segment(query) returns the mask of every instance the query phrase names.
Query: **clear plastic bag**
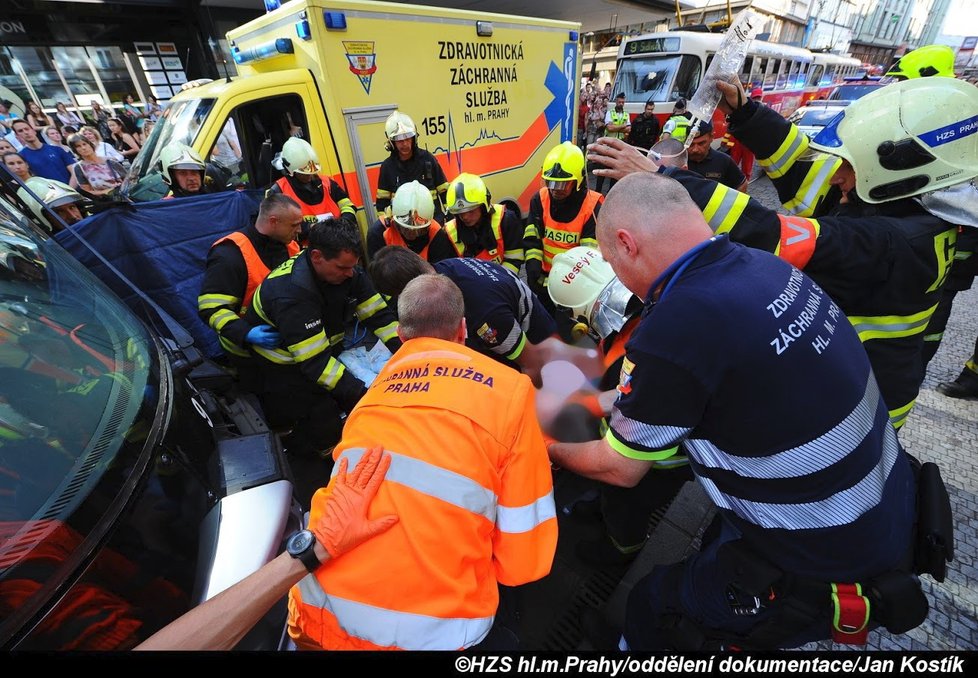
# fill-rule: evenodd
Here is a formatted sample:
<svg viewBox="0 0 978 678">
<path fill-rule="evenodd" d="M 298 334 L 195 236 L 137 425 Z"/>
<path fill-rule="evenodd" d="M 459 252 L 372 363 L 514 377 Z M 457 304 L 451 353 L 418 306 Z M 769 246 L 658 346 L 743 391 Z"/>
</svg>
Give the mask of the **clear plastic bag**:
<svg viewBox="0 0 978 678">
<path fill-rule="evenodd" d="M 695 137 L 701 121 L 710 121 L 722 95 L 715 85 L 719 81 L 727 82 L 739 74 L 745 59 L 750 41 L 754 39 L 762 24 L 762 17 L 756 12 L 748 8 L 741 11 L 727 31 L 697 90 L 687 104 L 687 110 L 692 116 L 692 125 L 686 141 L 687 148 Z"/>
</svg>

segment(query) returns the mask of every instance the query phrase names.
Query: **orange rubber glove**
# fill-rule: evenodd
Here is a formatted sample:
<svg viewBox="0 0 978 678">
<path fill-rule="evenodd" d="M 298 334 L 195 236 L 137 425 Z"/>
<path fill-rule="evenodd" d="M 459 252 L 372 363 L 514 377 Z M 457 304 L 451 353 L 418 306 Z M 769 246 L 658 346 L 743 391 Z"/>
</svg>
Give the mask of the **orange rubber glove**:
<svg viewBox="0 0 978 678">
<path fill-rule="evenodd" d="M 371 538 L 391 528 L 399 519 L 397 515 L 389 515 L 373 520 L 367 519 L 367 509 L 378 490 L 391 463 L 391 456 L 383 454 L 383 449 L 379 446 L 370 449 L 365 453 L 351 474 L 347 475 L 348 459 L 340 459 L 337 472 L 323 492 L 327 495 L 321 519 L 310 528 L 332 558 L 336 558 Z"/>
</svg>

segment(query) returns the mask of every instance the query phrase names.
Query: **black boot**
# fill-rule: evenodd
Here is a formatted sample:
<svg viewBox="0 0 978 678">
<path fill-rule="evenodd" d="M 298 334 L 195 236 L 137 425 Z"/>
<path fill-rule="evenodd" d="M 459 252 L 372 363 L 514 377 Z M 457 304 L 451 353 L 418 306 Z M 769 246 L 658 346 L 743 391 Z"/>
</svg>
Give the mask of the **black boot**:
<svg viewBox="0 0 978 678">
<path fill-rule="evenodd" d="M 978 399 L 978 380 L 972 378 L 968 375 L 963 374 L 953 381 L 939 383 L 935 389 L 940 393 L 951 398 L 962 399 Z"/>
</svg>

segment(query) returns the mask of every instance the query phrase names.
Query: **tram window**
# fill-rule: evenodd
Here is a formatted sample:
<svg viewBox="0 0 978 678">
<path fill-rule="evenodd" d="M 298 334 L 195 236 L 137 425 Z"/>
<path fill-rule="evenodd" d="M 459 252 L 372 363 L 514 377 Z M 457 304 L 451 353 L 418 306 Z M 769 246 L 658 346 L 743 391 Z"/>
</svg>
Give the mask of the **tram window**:
<svg viewBox="0 0 978 678">
<path fill-rule="evenodd" d="M 820 64 L 812 64 L 807 82 L 807 87 L 818 87 L 820 83 L 821 77 L 824 70 L 824 66 Z"/>
<path fill-rule="evenodd" d="M 836 70 L 837 66 L 833 64 L 827 64 L 826 69 L 825 80 L 830 84 L 835 82 L 836 76 Z"/>
<path fill-rule="evenodd" d="M 684 55 L 682 60 L 673 86 L 672 99 L 692 97 L 698 87 L 703 71 L 697 58 L 688 55 Z"/>
<path fill-rule="evenodd" d="M 764 65 L 766 60 L 760 57 L 754 57 L 748 81 L 752 87 L 761 87 L 763 83 L 763 79 Z"/>
<path fill-rule="evenodd" d="M 751 83 L 752 64 L 755 58 L 751 56 L 747 56 L 741 69 L 739 76 L 740 81 L 743 83 Z"/>
<path fill-rule="evenodd" d="M 790 62 L 786 59 L 782 59 L 779 64 L 775 84 L 776 89 L 784 89 L 787 83 L 789 66 Z"/>
<path fill-rule="evenodd" d="M 790 89 L 795 89 L 800 87 L 802 83 L 799 79 L 799 74 L 802 64 L 797 61 L 792 61 L 790 64 L 790 68 L 787 86 Z"/>
</svg>

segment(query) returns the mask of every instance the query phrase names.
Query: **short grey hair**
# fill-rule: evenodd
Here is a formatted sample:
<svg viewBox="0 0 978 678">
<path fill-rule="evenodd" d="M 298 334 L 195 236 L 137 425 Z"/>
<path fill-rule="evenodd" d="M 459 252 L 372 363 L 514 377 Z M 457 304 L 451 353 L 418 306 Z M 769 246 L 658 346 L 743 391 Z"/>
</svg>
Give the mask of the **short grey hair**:
<svg viewBox="0 0 978 678">
<path fill-rule="evenodd" d="M 421 337 L 429 337 L 450 340 L 455 338 L 464 315 L 464 303 L 461 291 L 450 278 L 438 274 L 423 274 L 410 281 L 398 297 L 397 306 L 401 338 L 406 340 Z"/>
</svg>

